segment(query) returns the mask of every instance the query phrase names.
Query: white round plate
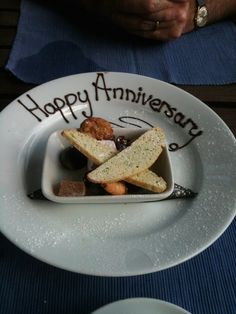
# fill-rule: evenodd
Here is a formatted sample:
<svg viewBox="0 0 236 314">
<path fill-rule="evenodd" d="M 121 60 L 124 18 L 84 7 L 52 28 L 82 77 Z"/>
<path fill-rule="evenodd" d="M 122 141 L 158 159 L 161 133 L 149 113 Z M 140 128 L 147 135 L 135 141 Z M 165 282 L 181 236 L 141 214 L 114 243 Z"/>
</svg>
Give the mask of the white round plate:
<svg viewBox="0 0 236 314">
<path fill-rule="evenodd" d="M 189 94 L 171 85 L 154 79 L 131 74 L 106 72 L 81 74 L 58 79 L 37 87 L 16 99 L 0 115 L 0 134 L 1 142 L 0 165 L 0 229 L 10 240 L 26 252 L 43 261 L 66 270 L 95 275 L 120 276 L 143 274 L 165 269 L 187 260 L 204 250 L 218 238 L 230 224 L 235 215 L 236 196 L 235 192 L 236 180 L 235 166 L 236 160 L 235 138 L 222 120 L 202 102 Z M 89 115 L 104 117 L 116 126 L 125 127 L 130 126 L 139 127 L 161 126 L 165 132 L 168 142 L 173 170 L 174 182 L 198 193 L 197 197 L 190 199 L 166 200 L 158 202 L 109 204 L 60 204 L 44 200 L 32 200 L 27 195 L 41 187 L 42 166 L 47 139 L 52 132 L 64 128 L 77 127 Z"/>
<path fill-rule="evenodd" d="M 178 306 L 168 302 L 156 299 L 144 298 L 132 298 L 130 299 L 126 299 L 114 302 L 110 304 L 106 305 L 91 314 L 189 314 L 191 313 Z"/>
</svg>

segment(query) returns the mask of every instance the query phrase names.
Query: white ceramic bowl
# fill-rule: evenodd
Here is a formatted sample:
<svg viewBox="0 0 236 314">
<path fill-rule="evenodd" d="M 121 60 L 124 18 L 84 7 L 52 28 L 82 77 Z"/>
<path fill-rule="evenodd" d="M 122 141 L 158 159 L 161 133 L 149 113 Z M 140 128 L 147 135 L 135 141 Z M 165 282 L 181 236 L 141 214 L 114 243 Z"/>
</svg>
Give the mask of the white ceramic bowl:
<svg viewBox="0 0 236 314">
<path fill-rule="evenodd" d="M 59 158 L 61 152 L 71 145 L 61 134 L 62 129 L 50 134 L 47 145 L 45 155 L 42 178 L 42 192 L 46 198 L 52 201 L 62 203 L 117 203 L 138 202 L 157 201 L 165 199 L 172 193 L 174 184 L 172 174 L 170 157 L 167 148 L 165 148 L 155 163 L 152 167 L 152 170 L 164 179 L 167 183 L 167 189 L 161 193 L 148 193 L 142 192 L 133 194 L 119 195 L 92 195 L 67 197 L 61 196 L 57 196 L 54 191 L 56 187 L 62 179 L 77 180 L 83 180 L 84 175 L 88 169 L 84 168 L 79 170 L 69 170 L 64 168 L 61 164 Z M 114 128 L 114 133 L 115 137 L 120 136 L 124 136 L 132 141 L 133 140 L 142 134 L 148 129 L 136 128 Z"/>
</svg>

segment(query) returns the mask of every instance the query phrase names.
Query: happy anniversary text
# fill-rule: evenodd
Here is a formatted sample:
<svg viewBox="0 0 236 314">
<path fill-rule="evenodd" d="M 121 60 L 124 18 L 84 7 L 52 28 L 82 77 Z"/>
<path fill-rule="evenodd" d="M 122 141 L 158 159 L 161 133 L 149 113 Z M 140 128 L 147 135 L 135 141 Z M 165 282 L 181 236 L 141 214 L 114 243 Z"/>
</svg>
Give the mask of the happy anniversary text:
<svg viewBox="0 0 236 314">
<path fill-rule="evenodd" d="M 94 81 L 91 82 L 92 88 L 92 92 L 89 93 L 87 89 L 80 90 L 63 95 L 63 97 L 55 97 L 49 102 L 45 103 L 41 103 L 33 98 L 30 94 L 26 94 L 26 100 L 18 99 L 17 102 L 33 116 L 38 122 L 42 122 L 44 119 L 56 114 L 61 116 L 66 123 L 70 123 L 70 119 L 77 119 L 76 110 L 76 106 L 86 105 L 87 109 L 79 112 L 85 119 L 93 116 L 93 106 L 95 106 L 97 102 L 101 100 L 109 102 L 114 100 L 118 100 L 148 107 L 155 113 L 162 114 L 164 118 L 172 120 L 174 124 L 183 129 L 185 129 L 189 137 L 186 143 L 181 144 L 173 143 L 169 144 L 169 151 L 175 151 L 184 147 L 191 143 L 196 138 L 200 136 L 203 132 L 192 118 L 188 117 L 166 101 L 159 98 L 151 94 L 147 94 L 141 86 L 136 90 L 123 87 L 111 87 L 107 81 L 105 73 L 97 73 Z M 152 125 L 145 121 L 139 118 L 128 116 L 120 116 L 118 118 L 119 122 L 126 123 L 131 125 L 130 120 L 134 121 L 136 120 L 152 127 Z M 65 111 L 69 111 L 70 114 L 65 115 Z"/>
</svg>

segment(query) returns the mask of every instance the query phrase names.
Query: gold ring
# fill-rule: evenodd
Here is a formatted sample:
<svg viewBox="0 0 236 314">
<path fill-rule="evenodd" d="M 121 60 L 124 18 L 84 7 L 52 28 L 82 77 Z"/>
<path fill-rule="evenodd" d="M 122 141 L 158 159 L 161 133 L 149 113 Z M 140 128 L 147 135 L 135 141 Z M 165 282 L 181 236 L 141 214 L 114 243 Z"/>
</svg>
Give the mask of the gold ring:
<svg viewBox="0 0 236 314">
<path fill-rule="evenodd" d="M 155 30 L 157 30 L 158 29 L 160 25 L 160 21 L 158 19 L 155 23 Z"/>
</svg>

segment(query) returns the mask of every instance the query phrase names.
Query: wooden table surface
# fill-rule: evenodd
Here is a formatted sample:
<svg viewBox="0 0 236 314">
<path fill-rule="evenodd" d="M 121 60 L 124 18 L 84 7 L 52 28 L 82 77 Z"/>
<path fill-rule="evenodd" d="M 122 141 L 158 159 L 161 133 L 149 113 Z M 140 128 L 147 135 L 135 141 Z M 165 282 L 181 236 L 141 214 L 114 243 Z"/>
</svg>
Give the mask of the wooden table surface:
<svg viewBox="0 0 236 314">
<path fill-rule="evenodd" d="M 27 84 L 22 82 L 16 78 L 10 73 L 4 69 L 6 63 L 15 37 L 19 15 L 20 13 L 20 0 L 0 0 L 0 110 L 9 104 L 13 100 L 23 93 L 34 87 L 32 84 Z M 227 124 L 236 136 L 236 84 L 230 84 L 232 85 L 214 86 L 193 86 L 185 85 L 177 86 L 192 94 L 204 102 L 216 112 Z"/>
</svg>

